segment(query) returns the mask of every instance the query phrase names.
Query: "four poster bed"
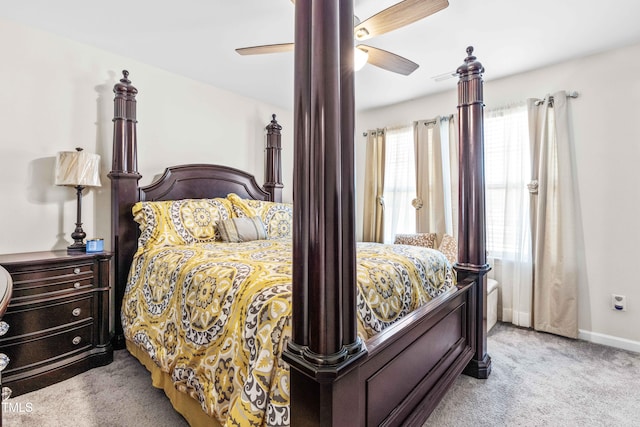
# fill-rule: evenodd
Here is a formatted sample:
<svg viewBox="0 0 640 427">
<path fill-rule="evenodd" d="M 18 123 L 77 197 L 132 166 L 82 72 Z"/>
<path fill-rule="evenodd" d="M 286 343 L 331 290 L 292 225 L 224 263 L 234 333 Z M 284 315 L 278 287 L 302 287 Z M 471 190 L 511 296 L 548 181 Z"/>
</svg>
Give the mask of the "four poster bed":
<svg viewBox="0 0 640 427">
<path fill-rule="evenodd" d="M 115 347 L 125 347 L 151 371 L 154 385 L 164 388 L 172 403 L 192 425 L 215 425 L 216 419 L 231 425 L 421 425 L 460 373 L 486 379 L 492 367 L 486 351 L 486 328 L 484 218 L 482 66 L 468 48 L 466 61 L 459 69 L 460 205 L 458 263 L 452 269 L 443 255 L 427 248 L 356 243 L 354 228 L 353 133 L 352 35 L 339 41 L 340 49 L 320 49 L 324 62 L 311 57 L 310 49 L 296 50 L 294 185 L 294 204 L 282 203 L 280 126 L 274 118 L 267 127 L 266 182 L 261 187 L 250 173 L 219 165 L 199 164 L 168 167 L 162 177 L 149 186 L 138 187 L 136 115 L 136 90 L 127 74 L 114 86 L 115 98 L 113 164 L 111 173 L 113 249 L 115 256 Z M 347 1 L 321 15 L 296 2 L 296 47 L 310 45 L 312 29 L 343 22 L 339 27 L 352 33 L 352 12 Z M 349 19 L 326 20 L 329 12 Z M 400 277 L 400 284 L 390 284 L 393 275 Z M 333 61 L 346 67 L 323 66 Z M 311 25 L 319 18 L 325 25 Z"/>
</svg>

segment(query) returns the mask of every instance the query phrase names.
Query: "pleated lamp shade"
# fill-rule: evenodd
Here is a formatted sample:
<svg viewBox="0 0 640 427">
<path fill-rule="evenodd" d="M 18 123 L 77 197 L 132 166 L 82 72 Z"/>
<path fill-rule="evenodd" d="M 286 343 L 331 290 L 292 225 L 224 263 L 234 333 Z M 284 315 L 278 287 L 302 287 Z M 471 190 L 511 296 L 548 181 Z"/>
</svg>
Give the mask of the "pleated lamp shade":
<svg viewBox="0 0 640 427">
<path fill-rule="evenodd" d="M 99 155 L 86 152 L 79 148 L 74 151 L 68 151 L 58 152 L 56 158 L 55 181 L 55 185 L 88 187 L 90 186 L 97 187 L 101 186 L 99 170 L 100 159 Z"/>
</svg>

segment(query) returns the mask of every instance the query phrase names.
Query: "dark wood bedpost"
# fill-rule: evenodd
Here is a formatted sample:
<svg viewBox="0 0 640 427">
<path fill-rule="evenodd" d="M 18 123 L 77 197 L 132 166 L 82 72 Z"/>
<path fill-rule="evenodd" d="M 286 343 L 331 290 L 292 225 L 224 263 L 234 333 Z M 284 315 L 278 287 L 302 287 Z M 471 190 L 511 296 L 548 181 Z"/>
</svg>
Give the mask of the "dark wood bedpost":
<svg viewBox="0 0 640 427">
<path fill-rule="evenodd" d="M 278 202 L 282 202 L 282 190 L 283 186 L 281 172 L 281 133 L 282 127 L 278 123 L 274 113 L 270 124 L 266 126 L 267 134 L 266 156 L 265 179 L 264 189 L 271 194 L 271 201 Z"/>
<path fill-rule="evenodd" d="M 354 371 L 348 369 L 367 352 L 356 334 L 355 290 L 355 258 L 353 154 L 354 135 L 353 32 L 353 0 L 297 0 L 296 4 L 294 109 L 295 133 L 293 190 L 294 194 L 293 325 L 292 338 L 282 356 L 291 366 L 291 425 L 350 425 L 360 403 L 357 382 L 344 380 Z"/>
<path fill-rule="evenodd" d="M 482 75 L 484 68 L 473 54 L 473 47 L 468 47 L 466 60 L 457 70 L 459 77 L 458 87 L 459 143 L 459 225 L 458 262 L 455 266 L 459 281 L 472 277 L 476 282 L 470 306 L 471 346 L 476 352 L 463 373 L 478 378 L 488 378 L 491 371 L 491 357 L 487 354 L 486 295 L 486 274 L 491 268 L 486 262 L 485 223 L 484 139 L 484 117 L 483 86 Z"/>
<path fill-rule="evenodd" d="M 343 344 L 351 352 L 358 351 L 360 346 L 357 335 L 356 292 L 356 268 L 355 193 L 355 84 L 354 56 L 352 39 L 353 35 L 353 30 L 345 17 L 354 15 L 353 2 L 345 2 L 340 4 L 340 59 L 342 64 L 340 76 L 340 88 L 341 100 L 340 104 L 341 132 L 340 136 L 342 141 L 341 148 L 342 153 L 340 195 L 342 196 L 342 222 L 341 226 L 342 236 L 342 307 L 344 319 L 350 319 L 343 322 Z"/>
<path fill-rule="evenodd" d="M 112 169 L 108 176 L 111 180 L 112 216 L 112 237 L 111 242 L 114 255 L 114 293 L 114 314 L 115 332 L 112 345 L 117 349 L 124 348 L 125 343 L 122 326 L 119 314 L 128 273 L 137 242 L 137 230 L 135 224 L 131 220 L 131 208 L 138 200 L 138 182 L 141 177 L 137 170 L 136 94 L 137 90 L 128 78 L 128 71 L 124 70 L 123 77 L 114 87 L 114 131 Z"/>
</svg>

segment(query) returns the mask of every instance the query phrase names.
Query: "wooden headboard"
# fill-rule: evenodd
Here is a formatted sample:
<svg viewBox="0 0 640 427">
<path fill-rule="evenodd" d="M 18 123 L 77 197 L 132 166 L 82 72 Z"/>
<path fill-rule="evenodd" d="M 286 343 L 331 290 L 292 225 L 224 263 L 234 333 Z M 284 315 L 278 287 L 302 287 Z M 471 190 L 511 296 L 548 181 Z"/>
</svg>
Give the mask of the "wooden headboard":
<svg viewBox="0 0 640 427">
<path fill-rule="evenodd" d="M 259 200 L 272 200 L 272 195 L 257 184 L 254 176 L 240 170 L 226 166 L 205 164 L 191 164 L 166 168 L 164 174 L 157 180 L 148 186 L 140 188 L 139 200 L 149 201 L 170 200 L 177 200 L 189 198 L 206 198 L 225 197 L 230 193 L 235 193 L 241 197 Z"/>
</svg>

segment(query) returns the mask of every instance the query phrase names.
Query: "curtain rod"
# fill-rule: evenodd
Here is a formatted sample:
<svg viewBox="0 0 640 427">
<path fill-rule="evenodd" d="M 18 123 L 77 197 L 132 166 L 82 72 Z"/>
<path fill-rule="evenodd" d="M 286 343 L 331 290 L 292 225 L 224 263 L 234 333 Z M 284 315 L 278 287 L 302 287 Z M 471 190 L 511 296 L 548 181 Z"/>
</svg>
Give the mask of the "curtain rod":
<svg viewBox="0 0 640 427">
<path fill-rule="evenodd" d="M 438 121 L 435 119 L 430 120 L 424 121 L 424 125 L 429 125 L 434 124 Z M 384 134 L 384 129 L 378 129 L 376 130 L 377 134 Z M 454 114 L 451 114 L 447 116 L 443 116 L 443 117 L 447 117 L 450 121 L 454 116 Z M 364 137 L 368 136 L 368 132 L 363 132 L 363 137 Z"/>
<path fill-rule="evenodd" d="M 384 134 L 385 132 L 385 130 L 383 129 L 376 129 L 375 131 L 377 135 Z M 364 137 L 368 136 L 368 132 L 363 132 L 363 137 Z"/>
<path fill-rule="evenodd" d="M 574 98 L 574 99 L 579 97 L 579 93 L 576 91 L 568 91 L 570 92 L 565 92 L 566 97 L 569 98 Z M 544 99 L 534 102 L 536 106 L 541 105 L 544 101 Z M 549 96 L 548 99 L 550 103 L 552 103 L 554 98 L 553 96 Z"/>
<path fill-rule="evenodd" d="M 424 124 L 425 125 L 429 125 L 438 123 L 437 122 L 436 118 L 431 120 L 427 120 L 423 122 Z M 449 120 L 453 119 L 454 115 L 452 114 L 448 115 L 450 116 L 442 116 L 448 118 Z"/>
</svg>

